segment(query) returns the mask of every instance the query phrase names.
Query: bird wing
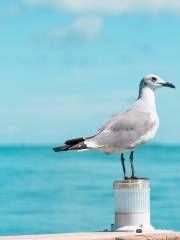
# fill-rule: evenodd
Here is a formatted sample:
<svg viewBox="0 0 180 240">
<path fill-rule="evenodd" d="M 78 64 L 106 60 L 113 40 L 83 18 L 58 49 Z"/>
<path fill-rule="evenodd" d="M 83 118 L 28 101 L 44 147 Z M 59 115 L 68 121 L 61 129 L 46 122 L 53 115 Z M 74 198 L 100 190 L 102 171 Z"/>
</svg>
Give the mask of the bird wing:
<svg viewBox="0 0 180 240">
<path fill-rule="evenodd" d="M 151 112 L 144 112 L 142 106 L 139 106 L 135 105 L 127 111 L 125 113 L 116 115 L 110 118 L 101 128 L 99 133 L 90 140 L 93 141 L 98 145 L 96 146 L 104 146 L 116 148 L 130 148 L 134 147 L 134 145 L 139 139 L 150 131 L 151 131 L 156 122 L 152 120 L 151 116 Z"/>
</svg>

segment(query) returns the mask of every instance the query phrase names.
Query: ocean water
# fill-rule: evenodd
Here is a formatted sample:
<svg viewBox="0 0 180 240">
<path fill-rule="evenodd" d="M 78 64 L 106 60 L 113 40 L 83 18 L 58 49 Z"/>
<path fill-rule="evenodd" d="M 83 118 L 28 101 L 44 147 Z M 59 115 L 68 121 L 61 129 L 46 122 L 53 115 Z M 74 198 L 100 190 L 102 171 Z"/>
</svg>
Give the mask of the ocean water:
<svg viewBox="0 0 180 240">
<path fill-rule="evenodd" d="M 0 147 L 0 235 L 35 234 L 72 232 L 85 231 L 100 231 L 106 229 L 110 229 L 110 225 L 114 222 L 114 204 L 112 185 L 114 180 L 123 178 L 119 155 L 112 155 L 108 156 L 101 153 L 93 152 L 70 152 L 58 154 L 53 152 L 50 147 L 23 147 L 11 146 L 9 147 Z M 137 150 L 135 154 L 135 165 L 138 176 L 151 178 L 151 202 L 152 224 L 158 228 L 180 230 L 180 146 L 147 145 Z"/>
</svg>

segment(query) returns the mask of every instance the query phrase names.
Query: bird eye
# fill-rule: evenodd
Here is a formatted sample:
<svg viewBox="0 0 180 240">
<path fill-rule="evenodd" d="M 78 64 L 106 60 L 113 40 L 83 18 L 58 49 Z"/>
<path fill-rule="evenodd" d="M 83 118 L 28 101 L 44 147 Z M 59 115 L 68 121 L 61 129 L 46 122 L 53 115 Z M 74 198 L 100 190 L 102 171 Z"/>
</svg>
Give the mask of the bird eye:
<svg viewBox="0 0 180 240">
<path fill-rule="evenodd" d="M 157 80 L 157 78 L 156 77 L 152 77 L 152 82 L 156 82 Z"/>
</svg>

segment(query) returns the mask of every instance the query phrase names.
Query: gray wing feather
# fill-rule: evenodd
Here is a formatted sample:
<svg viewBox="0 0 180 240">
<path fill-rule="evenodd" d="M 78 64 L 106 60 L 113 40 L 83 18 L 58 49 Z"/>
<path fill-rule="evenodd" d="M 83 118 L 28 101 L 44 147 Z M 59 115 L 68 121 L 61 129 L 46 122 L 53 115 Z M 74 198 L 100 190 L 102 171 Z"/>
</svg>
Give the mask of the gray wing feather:
<svg viewBox="0 0 180 240">
<path fill-rule="evenodd" d="M 103 146 L 114 147 L 131 148 L 135 142 L 150 130 L 151 130 L 155 123 L 151 121 L 151 119 L 150 114 L 152 113 L 142 111 L 142 110 L 143 109 L 134 107 L 134 108 L 129 109 L 128 111 L 123 114 L 119 114 L 112 117 L 101 127 L 99 134 L 96 135 L 93 140 L 97 143 L 97 145 Z"/>
</svg>

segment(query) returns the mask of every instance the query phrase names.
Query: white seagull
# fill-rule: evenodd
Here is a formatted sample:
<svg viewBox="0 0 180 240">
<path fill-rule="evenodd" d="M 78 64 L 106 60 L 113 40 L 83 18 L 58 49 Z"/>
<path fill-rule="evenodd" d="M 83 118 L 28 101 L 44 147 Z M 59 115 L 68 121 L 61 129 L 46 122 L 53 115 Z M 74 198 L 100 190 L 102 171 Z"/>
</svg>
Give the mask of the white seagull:
<svg viewBox="0 0 180 240">
<path fill-rule="evenodd" d="M 175 88 L 173 84 L 166 82 L 156 75 L 151 74 L 144 77 L 141 81 L 139 87 L 139 94 L 137 99 L 129 109 L 122 114 L 118 114 L 113 116 L 105 122 L 96 134 L 92 136 L 67 140 L 64 146 L 57 147 L 53 149 L 56 152 L 74 150 L 78 151 L 87 150 L 94 150 L 102 152 L 109 154 L 116 153 L 120 153 L 124 176 L 124 179 L 129 179 L 126 174 L 125 162 L 124 153 L 130 152 L 130 159 L 132 175 L 131 174 L 131 179 L 138 179 L 135 174 L 133 163 L 134 150 L 139 146 L 150 141 L 155 135 L 158 129 L 159 125 L 159 120 L 156 109 L 155 94 L 155 90 L 162 87 L 166 87 Z"/>
</svg>

